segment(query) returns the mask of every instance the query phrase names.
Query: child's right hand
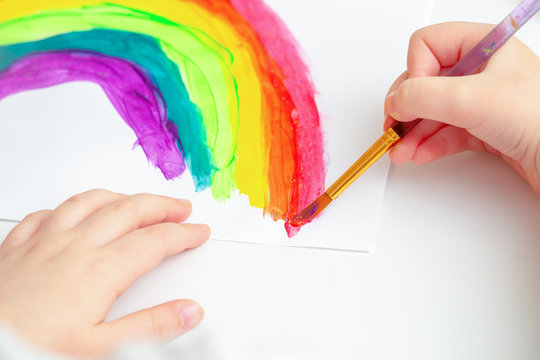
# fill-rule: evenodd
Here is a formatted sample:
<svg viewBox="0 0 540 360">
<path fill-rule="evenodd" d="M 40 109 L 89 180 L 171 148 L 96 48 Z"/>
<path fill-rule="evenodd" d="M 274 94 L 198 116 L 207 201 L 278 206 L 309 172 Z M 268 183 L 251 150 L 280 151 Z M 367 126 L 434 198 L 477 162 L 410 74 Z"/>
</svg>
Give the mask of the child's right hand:
<svg viewBox="0 0 540 360">
<path fill-rule="evenodd" d="M 468 150 L 479 151 L 488 151 L 501 157 L 513 167 L 533 188 L 536 192 L 540 193 L 540 58 L 520 41 L 513 38 L 491 58 L 484 70 L 477 75 L 461 77 L 440 77 L 492 29 L 491 25 L 467 23 L 445 23 L 428 27 L 415 32 L 411 38 L 408 57 L 408 70 L 398 78 L 391 88 L 385 104 L 385 109 L 388 115 L 385 122 L 385 129 L 393 125 L 393 120 L 410 121 L 419 118 L 426 119 L 415 128 L 391 151 L 390 156 L 394 162 L 400 164 L 411 160 L 416 163 L 424 164 L 442 157 Z"/>
</svg>

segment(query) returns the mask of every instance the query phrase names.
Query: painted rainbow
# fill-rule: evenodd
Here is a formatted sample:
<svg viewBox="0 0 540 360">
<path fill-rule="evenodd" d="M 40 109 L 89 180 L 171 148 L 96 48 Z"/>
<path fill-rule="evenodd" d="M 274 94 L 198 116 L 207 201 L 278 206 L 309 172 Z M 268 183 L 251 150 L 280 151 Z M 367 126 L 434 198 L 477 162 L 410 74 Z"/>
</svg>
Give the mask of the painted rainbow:
<svg viewBox="0 0 540 360">
<path fill-rule="evenodd" d="M 135 133 L 139 144 L 152 164 L 160 169 L 167 180 L 179 177 L 188 168 L 198 192 L 210 187 L 214 198 L 221 202 L 238 193 L 247 195 L 252 206 L 262 209 L 275 220 L 287 220 L 324 192 L 325 176 L 321 122 L 315 100 L 315 91 L 307 68 L 301 58 L 298 45 L 280 18 L 260 0 L 113 0 L 105 2 L 93 0 L 61 0 L 41 1 L 0 0 L 0 100 L 18 92 L 51 86 L 72 81 L 90 81 L 100 85 L 118 112 Z M 290 237 L 296 231 L 286 225 Z"/>
</svg>

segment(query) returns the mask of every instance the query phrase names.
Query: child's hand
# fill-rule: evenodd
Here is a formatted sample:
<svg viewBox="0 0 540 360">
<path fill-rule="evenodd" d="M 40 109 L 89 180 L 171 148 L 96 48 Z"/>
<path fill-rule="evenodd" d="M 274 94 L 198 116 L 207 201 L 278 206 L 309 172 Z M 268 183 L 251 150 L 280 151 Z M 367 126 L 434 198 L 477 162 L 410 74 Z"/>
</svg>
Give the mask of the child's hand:
<svg viewBox="0 0 540 360">
<path fill-rule="evenodd" d="M 187 219 L 191 212 L 190 202 L 152 195 L 126 196 L 102 190 L 95 190 L 73 197 L 53 211 L 42 211 L 30 215 L 14 228 L 0 247 L 0 322 L 8 324 L 30 341 L 42 347 L 73 355 L 101 356 L 123 342 L 144 338 L 168 339 L 194 328 L 202 319 L 204 313 L 197 303 L 186 300 L 177 300 L 135 313 L 111 322 L 103 322 L 114 301 L 138 278 L 156 266 L 166 257 L 200 245 L 209 238 L 209 228 L 205 225 L 177 224 Z"/>
<path fill-rule="evenodd" d="M 528 181 L 536 192 L 540 193 L 540 58 L 516 38 L 511 40 L 491 58 L 483 72 L 477 75 L 462 77 L 438 77 L 451 67 L 492 29 L 490 25 L 466 23 L 446 23 L 421 29 L 412 36 L 408 56 L 408 70 L 392 85 L 384 109 L 393 118 L 400 121 L 409 121 L 419 118 L 426 119 L 415 128 L 391 151 L 390 156 L 395 163 L 404 163 L 410 160 L 419 164 L 427 163 L 442 157 L 467 150 L 486 151 L 497 154 L 506 161 L 524 178 Z M 393 125 L 393 120 L 388 116 L 385 123 L 385 129 Z"/>
</svg>

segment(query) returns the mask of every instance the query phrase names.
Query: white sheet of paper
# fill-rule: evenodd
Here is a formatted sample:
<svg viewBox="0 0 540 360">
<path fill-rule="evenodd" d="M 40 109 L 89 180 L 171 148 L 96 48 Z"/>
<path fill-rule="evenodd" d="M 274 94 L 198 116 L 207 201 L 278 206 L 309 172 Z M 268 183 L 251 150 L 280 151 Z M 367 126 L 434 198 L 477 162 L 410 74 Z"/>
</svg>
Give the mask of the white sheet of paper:
<svg viewBox="0 0 540 360">
<path fill-rule="evenodd" d="M 126 193 L 149 192 L 190 199 L 195 206 L 191 221 L 209 223 L 213 229 L 212 239 L 279 245 L 329 248 L 362 251 L 369 251 L 373 248 L 381 215 L 384 191 L 389 165 L 388 158 L 382 159 L 346 191 L 344 195 L 332 204 L 321 218 L 304 228 L 297 237 L 288 240 L 283 225 L 262 217 L 262 210 L 250 208 L 246 196 L 238 196 L 223 204 L 217 203 L 208 192 L 195 193 L 189 174 L 173 182 L 166 182 L 160 172 L 149 165 L 141 149 L 132 147 L 136 139 L 130 128 L 125 124 L 97 85 L 86 83 L 70 83 L 47 89 L 23 93 L 0 101 L 0 163 L 2 167 L 0 182 L 0 218 L 20 221 L 27 213 L 44 208 L 53 208 L 71 195 L 93 188 L 103 188 Z M 290 27 L 303 49 L 320 93 L 319 101 L 327 135 L 328 170 L 327 185 L 339 177 L 381 134 L 384 96 L 392 80 L 406 67 L 394 58 L 405 58 L 408 35 L 424 23 L 428 12 L 425 1 L 396 3 L 384 22 L 378 19 L 389 11 L 383 2 L 360 2 L 356 0 L 335 0 L 330 7 L 326 2 L 272 0 L 268 2 Z"/>
</svg>

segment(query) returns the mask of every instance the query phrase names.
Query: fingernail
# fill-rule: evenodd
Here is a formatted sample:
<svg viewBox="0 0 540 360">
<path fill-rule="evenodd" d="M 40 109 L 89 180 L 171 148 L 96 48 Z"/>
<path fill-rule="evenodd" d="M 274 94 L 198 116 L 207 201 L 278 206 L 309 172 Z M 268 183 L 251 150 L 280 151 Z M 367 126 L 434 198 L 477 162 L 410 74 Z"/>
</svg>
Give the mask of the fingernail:
<svg viewBox="0 0 540 360">
<path fill-rule="evenodd" d="M 383 129 L 386 131 L 389 127 L 393 125 L 394 121 L 394 119 L 386 114 L 385 115 L 385 119 Z"/>
<path fill-rule="evenodd" d="M 197 228 L 198 227 L 201 238 L 202 238 L 205 240 L 209 238 L 211 233 L 211 229 L 209 225 L 205 224 L 196 224 Z"/>
<path fill-rule="evenodd" d="M 183 321 L 183 329 L 188 330 L 193 328 L 199 324 L 202 320 L 204 316 L 204 311 L 200 305 L 194 302 L 190 302 L 181 306 L 179 311 Z"/>
<path fill-rule="evenodd" d="M 177 199 L 177 200 L 182 206 L 191 207 L 192 205 L 190 201 L 185 199 Z"/>
<path fill-rule="evenodd" d="M 396 117 L 396 111 L 394 103 L 395 95 L 396 97 L 396 92 L 394 91 L 388 95 L 385 101 L 385 109 L 390 116 L 395 117 Z"/>
</svg>

